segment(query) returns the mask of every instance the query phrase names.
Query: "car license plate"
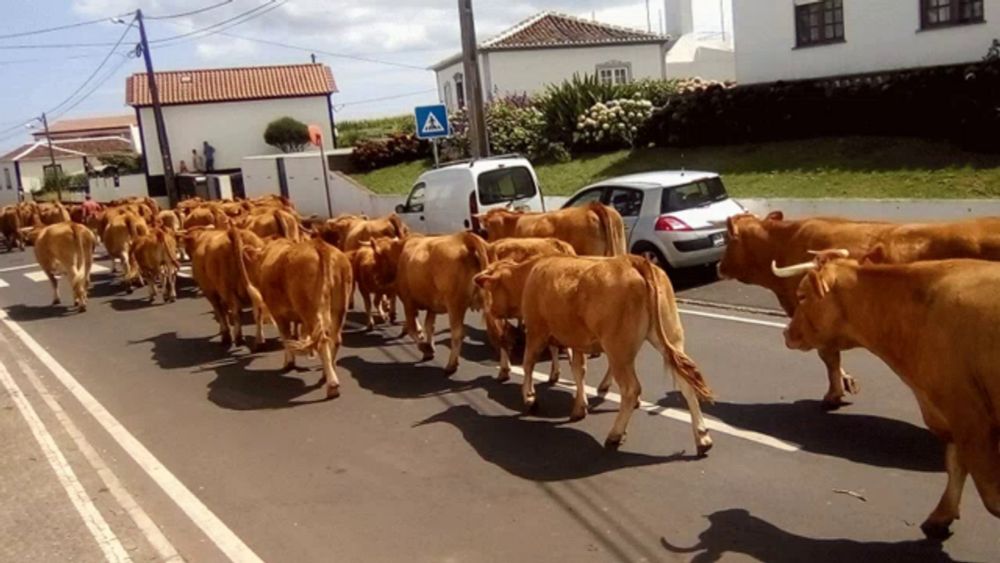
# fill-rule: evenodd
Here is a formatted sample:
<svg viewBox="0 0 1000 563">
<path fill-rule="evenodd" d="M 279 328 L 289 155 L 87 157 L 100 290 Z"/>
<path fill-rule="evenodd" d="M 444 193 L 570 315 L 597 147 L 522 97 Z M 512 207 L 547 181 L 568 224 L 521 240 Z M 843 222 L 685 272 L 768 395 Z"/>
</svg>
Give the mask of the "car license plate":
<svg viewBox="0 0 1000 563">
<path fill-rule="evenodd" d="M 724 233 L 716 233 L 711 236 L 711 239 L 713 247 L 720 247 L 725 245 L 725 240 Z"/>
</svg>

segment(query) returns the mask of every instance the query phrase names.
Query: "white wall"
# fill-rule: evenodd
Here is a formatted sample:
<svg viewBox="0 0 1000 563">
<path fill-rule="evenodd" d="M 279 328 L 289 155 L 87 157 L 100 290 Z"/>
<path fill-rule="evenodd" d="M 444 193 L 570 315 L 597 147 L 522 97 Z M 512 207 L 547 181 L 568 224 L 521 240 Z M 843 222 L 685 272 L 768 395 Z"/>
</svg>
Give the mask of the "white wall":
<svg viewBox="0 0 1000 563">
<path fill-rule="evenodd" d="M 17 203 L 17 190 L 18 186 L 16 173 L 14 163 L 10 161 L 0 162 L 0 205 L 4 205 Z M 10 181 L 9 190 L 6 180 L 9 176 Z"/>
<path fill-rule="evenodd" d="M 456 85 L 453 79 L 456 73 L 462 73 L 464 76 L 464 67 L 462 61 L 459 61 L 439 71 L 436 71 L 436 77 L 438 84 L 438 93 L 440 102 L 448 105 L 449 112 L 453 112 L 457 110 L 457 90 Z M 447 104 L 445 89 L 446 84 L 450 85 L 451 95 L 451 104 Z M 483 57 L 480 55 L 480 74 L 483 75 Z M 481 81 L 484 85 L 486 81 Z"/>
<path fill-rule="evenodd" d="M 36 160 L 20 161 L 19 166 L 22 184 L 26 194 L 37 190 L 42 187 L 44 180 L 44 174 L 43 167 L 49 165 L 51 161 L 47 160 Z M 66 158 L 57 158 L 56 163 L 62 166 L 63 175 L 73 175 L 85 172 L 83 161 L 83 157 L 75 156 Z M 4 166 L 8 166 L 5 162 Z"/>
<path fill-rule="evenodd" d="M 984 56 L 993 38 L 1000 37 L 1000 0 L 985 0 L 985 23 L 920 31 L 920 0 L 844 0 L 845 42 L 796 49 L 794 6 L 791 0 L 734 0 L 734 14 L 737 81 L 743 84 L 809 78 L 978 61 Z"/>
<path fill-rule="evenodd" d="M 686 78 L 697 77 L 709 80 L 722 81 L 731 81 L 735 79 L 735 56 L 733 50 L 723 43 L 718 41 L 706 42 L 700 41 L 695 34 L 689 34 L 684 36 L 672 46 L 666 57 L 666 77 L 671 78 Z"/>
<path fill-rule="evenodd" d="M 89 181 L 91 198 L 96 201 L 101 202 L 106 202 L 121 198 L 134 196 L 139 197 L 144 197 L 148 196 L 148 190 L 145 174 L 139 174 L 123 175 L 119 177 L 119 186 L 116 188 L 114 184 L 114 179 L 110 177 L 92 177 Z"/>
<path fill-rule="evenodd" d="M 280 117 L 289 116 L 305 123 L 318 125 L 323 130 L 326 143 L 332 142 L 328 104 L 326 96 L 311 97 L 210 104 L 196 104 L 164 107 L 163 110 L 175 171 L 179 169 L 179 162 L 183 160 L 191 167 L 191 151 L 195 148 L 202 157 L 202 142 L 207 141 L 216 149 L 214 170 L 239 169 L 244 156 L 279 153 L 279 150 L 266 144 L 262 138 L 267 124 Z M 152 109 L 143 107 L 140 111 L 143 131 L 143 144 L 150 176 L 163 175 L 160 152 Z"/>
</svg>

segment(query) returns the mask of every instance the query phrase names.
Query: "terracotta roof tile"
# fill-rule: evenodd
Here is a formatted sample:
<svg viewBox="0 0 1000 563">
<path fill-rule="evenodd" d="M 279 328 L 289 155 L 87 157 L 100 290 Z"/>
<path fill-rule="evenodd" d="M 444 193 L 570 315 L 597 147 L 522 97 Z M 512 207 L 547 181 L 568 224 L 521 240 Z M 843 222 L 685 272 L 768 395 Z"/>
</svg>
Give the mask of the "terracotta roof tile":
<svg viewBox="0 0 1000 563">
<path fill-rule="evenodd" d="M 665 42 L 669 38 L 656 34 L 585 19 L 554 12 L 543 12 L 526 20 L 484 43 L 481 48 L 489 50 L 542 47 L 592 45 L 653 42 Z"/>
<path fill-rule="evenodd" d="M 50 124 L 49 129 L 51 133 L 60 133 L 105 129 L 126 128 L 137 124 L 136 117 L 133 113 L 129 115 L 92 117 L 88 118 L 68 119 L 62 119 Z"/>
<path fill-rule="evenodd" d="M 57 159 L 75 156 L 95 156 L 116 153 L 133 153 L 134 149 L 130 140 L 118 137 L 97 138 L 72 140 L 53 140 L 53 151 Z M 17 148 L 0 157 L 0 161 L 11 160 L 20 155 L 17 161 L 50 159 L 50 154 L 46 141 L 39 141 L 32 143 L 28 143 Z"/>
<path fill-rule="evenodd" d="M 165 105 L 232 101 L 319 95 L 328 95 L 337 91 L 331 69 L 323 64 L 291 65 L 172 71 L 157 72 L 156 77 L 161 103 Z M 127 78 L 126 91 L 126 103 L 133 106 L 147 106 L 152 104 L 146 73 L 137 73 Z"/>
</svg>

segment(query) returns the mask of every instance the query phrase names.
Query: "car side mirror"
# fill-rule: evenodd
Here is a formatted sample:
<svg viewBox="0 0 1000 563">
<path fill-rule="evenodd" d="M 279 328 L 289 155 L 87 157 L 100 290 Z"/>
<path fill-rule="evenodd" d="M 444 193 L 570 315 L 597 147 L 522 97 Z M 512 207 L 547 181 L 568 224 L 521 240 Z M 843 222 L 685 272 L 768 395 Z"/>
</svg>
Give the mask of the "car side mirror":
<svg viewBox="0 0 1000 563">
<path fill-rule="evenodd" d="M 402 204 L 397 204 L 395 207 L 395 211 L 397 214 L 401 214 L 406 213 L 406 206 Z"/>
</svg>

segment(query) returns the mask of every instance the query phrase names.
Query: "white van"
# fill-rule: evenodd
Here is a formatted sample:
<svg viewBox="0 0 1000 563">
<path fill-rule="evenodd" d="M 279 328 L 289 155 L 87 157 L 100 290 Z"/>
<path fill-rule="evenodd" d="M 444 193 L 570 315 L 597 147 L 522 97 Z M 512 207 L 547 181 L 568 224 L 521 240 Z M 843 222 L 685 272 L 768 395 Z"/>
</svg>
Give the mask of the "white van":
<svg viewBox="0 0 1000 563">
<path fill-rule="evenodd" d="M 397 206 L 396 212 L 412 230 L 426 234 L 446 234 L 463 230 L 481 231 L 478 223 L 473 216 L 497 207 L 528 211 L 546 211 L 535 171 L 529 161 L 521 157 L 501 156 L 480 159 L 449 165 L 426 172 L 418 178 L 405 203 Z"/>
</svg>

